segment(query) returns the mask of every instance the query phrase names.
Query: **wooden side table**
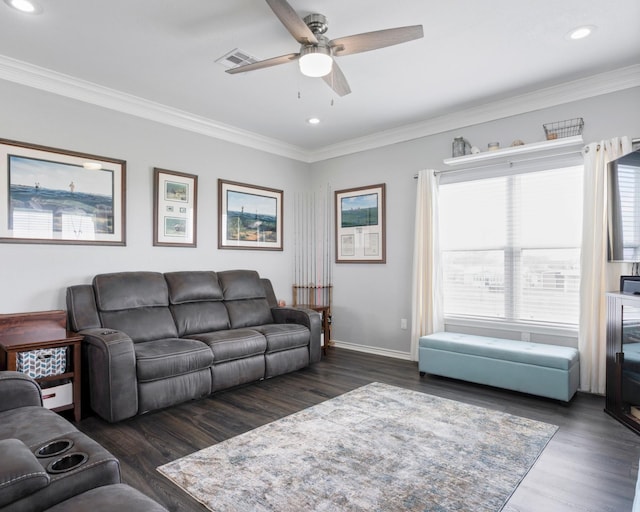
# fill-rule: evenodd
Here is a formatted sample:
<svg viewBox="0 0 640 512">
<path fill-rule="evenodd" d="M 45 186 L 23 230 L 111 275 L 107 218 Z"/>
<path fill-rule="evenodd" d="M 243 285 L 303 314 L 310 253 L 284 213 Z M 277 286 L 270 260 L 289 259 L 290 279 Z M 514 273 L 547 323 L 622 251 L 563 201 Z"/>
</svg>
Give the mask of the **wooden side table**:
<svg viewBox="0 0 640 512">
<path fill-rule="evenodd" d="M 293 297 L 293 307 L 309 309 L 320 312 L 322 320 L 322 331 L 324 338 L 323 353 L 326 355 L 331 339 L 331 323 L 332 285 L 292 285 Z"/>
<path fill-rule="evenodd" d="M 74 419 L 77 423 L 81 418 L 81 344 L 83 337 L 66 330 L 66 312 L 59 310 L 53 311 L 0 315 L 0 368 L 5 370 L 16 371 L 18 353 L 44 349 L 68 347 L 65 373 L 34 379 L 41 385 L 51 382 L 62 380 L 69 380 L 72 387 L 71 400 L 64 400 L 60 403 L 55 394 L 61 390 L 61 386 L 45 387 L 42 390 L 44 406 L 57 412 L 67 410 L 73 410 Z"/>
<path fill-rule="evenodd" d="M 326 305 L 302 304 L 297 304 L 293 307 L 299 308 L 308 309 L 321 313 L 322 328 L 322 332 L 324 336 L 323 352 L 326 356 L 327 351 L 326 350 L 329 345 L 331 338 L 331 310 L 330 306 Z"/>
</svg>

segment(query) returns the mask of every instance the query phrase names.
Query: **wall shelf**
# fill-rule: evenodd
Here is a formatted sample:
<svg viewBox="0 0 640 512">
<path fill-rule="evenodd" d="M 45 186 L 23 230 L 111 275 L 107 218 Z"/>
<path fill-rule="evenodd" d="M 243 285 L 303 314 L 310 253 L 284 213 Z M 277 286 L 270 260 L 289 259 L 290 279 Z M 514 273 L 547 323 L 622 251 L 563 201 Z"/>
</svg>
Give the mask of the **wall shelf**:
<svg viewBox="0 0 640 512">
<path fill-rule="evenodd" d="M 479 153 L 444 159 L 443 163 L 448 166 L 453 167 L 471 166 L 473 164 L 481 164 L 493 165 L 512 161 L 525 160 L 531 157 L 560 155 L 570 152 L 577 152 L 578 148 L 584 145 L 582 136 L 568 137 L 532 143 L 519 146 L 509 147 L 493 151 L 487 151 Z"/>
</svg>

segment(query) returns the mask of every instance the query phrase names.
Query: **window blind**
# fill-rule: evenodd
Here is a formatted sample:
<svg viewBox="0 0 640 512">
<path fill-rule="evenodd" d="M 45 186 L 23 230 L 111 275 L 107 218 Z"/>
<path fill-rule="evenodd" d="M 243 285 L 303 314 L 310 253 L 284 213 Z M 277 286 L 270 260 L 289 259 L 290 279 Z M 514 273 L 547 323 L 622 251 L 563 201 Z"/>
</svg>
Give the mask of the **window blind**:
<svg viewBox="0 0 640 512">
<path fill-rule="evenodd" d="M 555 169 L 440 185 L 440 239 L 442 255 L 445 317 L 461 317 L 488 320 L 569 326 L 578 326 L 579 310 L 580 252 L 582 212 L 582 166 Z"/>
</svg>

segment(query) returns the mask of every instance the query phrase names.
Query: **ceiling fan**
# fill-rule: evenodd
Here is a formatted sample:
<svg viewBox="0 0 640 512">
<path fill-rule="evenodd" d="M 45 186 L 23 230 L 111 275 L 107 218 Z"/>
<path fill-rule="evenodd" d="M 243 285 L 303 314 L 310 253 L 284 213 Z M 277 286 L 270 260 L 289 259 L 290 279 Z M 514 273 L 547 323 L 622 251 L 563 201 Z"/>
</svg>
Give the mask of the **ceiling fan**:
<svg viewBox="0 0 640 512">
<path fill-rule="evenodd" d="M 255 70 L 295 61 L 299 62 L 301 72 L 307 76 L 320 77 L 341 97 L 352 92 L 344 75 L 333 58 L 368 51 L 406 42 L 423 37 L 423 25 L 408 26 L 375 31 L 330 40 L 323 35 L 328 30 L 327 18 L 320 14 L 311 14 L 302 19 L 285 0 L 265 0 L 282 23 L 301 46 L 299 53 L 292 53 L 228 69 L 227 73 L 234 74 Z"/>
</svg>

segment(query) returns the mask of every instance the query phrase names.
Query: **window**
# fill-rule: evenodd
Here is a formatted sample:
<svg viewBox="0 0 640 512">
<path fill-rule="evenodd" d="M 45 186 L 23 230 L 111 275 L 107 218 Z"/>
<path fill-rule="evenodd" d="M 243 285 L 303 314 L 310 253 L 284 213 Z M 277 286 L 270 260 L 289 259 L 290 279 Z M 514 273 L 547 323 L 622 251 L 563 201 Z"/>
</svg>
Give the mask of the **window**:
<svg viewBox="0 0 640 512">
<path fill-rule="evenodd" d="M 580 247 L 582 219 L 582 166 L 444 184 L 440 185 L 440 239 L 442 255 L 444 303 L 445 318 L 457 317 L 503 322 L 577 327 L 579 320 Z"/>
</svg>

